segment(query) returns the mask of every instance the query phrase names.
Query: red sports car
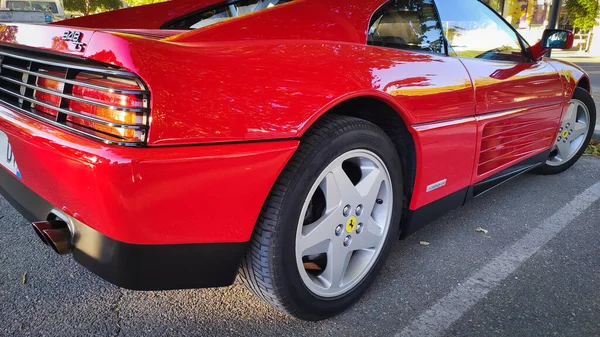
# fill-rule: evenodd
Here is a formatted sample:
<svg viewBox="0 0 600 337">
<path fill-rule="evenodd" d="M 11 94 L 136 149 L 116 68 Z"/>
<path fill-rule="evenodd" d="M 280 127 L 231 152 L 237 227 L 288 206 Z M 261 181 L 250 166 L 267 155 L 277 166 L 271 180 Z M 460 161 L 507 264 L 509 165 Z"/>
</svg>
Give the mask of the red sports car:
<svg viewBox="0 0 600 337">
<path fill-rule="evenodd" d="M 40 238 L 60 254 L 71 253 L 78 262 L 107 281 L 129 289 L 153 290 L 228 286 L 238 277 L 257 296 L 288 314 L 310 321 L 330 317 L 354 303 L 375 279 L 394 240 L 408 235 L 443 213 L 530 169 L 549 175 L 562 172 L 577 162 L 590 138 L 597 118 L 588 76 L 575 65 L 542 57 L 551 48 L 571 48 L 574 39 L 569 31 L 547 30 L 539 43 L 531 46 L 495 12 L 478 0 L 228 0 L 178 0 L 63 21 L 54 25 L 6 25 L 0 27 L 0 184 L 2 193 L 32 224 Z"/>
</svg>

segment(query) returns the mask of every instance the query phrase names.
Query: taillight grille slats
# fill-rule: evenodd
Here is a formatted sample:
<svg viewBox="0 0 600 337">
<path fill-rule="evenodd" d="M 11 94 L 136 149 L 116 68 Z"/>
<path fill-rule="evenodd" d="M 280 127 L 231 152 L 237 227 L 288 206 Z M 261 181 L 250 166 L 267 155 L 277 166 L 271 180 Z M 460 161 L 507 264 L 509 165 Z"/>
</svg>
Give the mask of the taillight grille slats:
<svg viewBox="0 0 600 337">
<path fill-rule="evenodd" d="M 146 112 L 149 110 L 146 108 L 124 108 L 113 106 L 99 102 L 83 98 L 78 97 L 68 94 L 66 94 L 48 89 L 43 88 L 35 85 L 28 84 L 0 75 L 0 80 L 4 80 L 30 89 L 40 91 L 45 93 L 50 94 L 63 98 L 93 105 L 108 109 L 119 111 L 138 112 Z"/>
<path fill-rule="evenodd" d="M 107 121 L 87 115 L 78 113 L 62 108 L 43 102 L 39 100 L 32 99 L 18 93 L 0 87 L 0 91 L 5 93 L 16 97 L 25 101 L 39 105 L 46 108 L 51 109 L 63 114 L 73 116 L 93 122 L 117 128 L 131 129 L 140 130 L 145 130 L 147 126 L 143 125 L 119 124 Z M 27 107 L 22 109 L 27 110 Z"/>
<path fill-rule="evenodd" d="M 29 71 L 25 69 L 9 65 L 1 64 L 2 72 L 6 69 L 18 72 L 20 73 L 62 82 L 66 84 L 77 85 L 87 87 L 93 89 L 123 94 L 132 94 L 147 95 L 149 91 L 143 90 L 135 90 L 121 89 L 113 87 L 92 84 L 79 82 L 72 80 L 53 76 L 37 72 Z"/>
<path fill-rule="evenodd" d="M 103 67 L 83 60 L 82 64 L 56 57 L 42 56 L 32 52 L 0 49 L 0 102 L 34 118 L 46 120 L 52 124 L 106 143 L 130 146 L 139 146 L 145 144 L 148 129 L 149 113 L 149 93 L 143 83 L 132 73 L 108 67 Z"/>
</svg>

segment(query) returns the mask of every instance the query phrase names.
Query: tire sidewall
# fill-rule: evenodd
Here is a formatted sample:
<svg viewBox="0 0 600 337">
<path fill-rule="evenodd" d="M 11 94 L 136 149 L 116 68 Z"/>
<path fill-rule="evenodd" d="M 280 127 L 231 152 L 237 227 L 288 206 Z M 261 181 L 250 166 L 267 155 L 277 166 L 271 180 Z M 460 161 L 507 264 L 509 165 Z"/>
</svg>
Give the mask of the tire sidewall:
<svg viewBox="0 0 600 337">
<path fill-rule="evenodd" d="M 325 316 L 330 316 L 345 309 L 357 300 L 373 281 L 381 268 L 385 259 L 389 252 L 392 241 L 397 238 L 403 203 L 403 178 L 401 164 L 394 145 L 385 134 L 372 124 L 371 128 L 358 129 L 347 131 L 333 137 L 328 137 L 318 146 L 313 150 L 299 168 L 300 173 L 290 181 L 289 188 L 284 198 L 281 216 L 279 223 L 283 228 L 279 229 L 280 238 L 274 242 L 273 257 L 274 271 L 281 271 L 274 277 L 276 286 L 282 293 L 281 295 L 290 299 L 296 308 L 312 308 L 305 312 L 296 314 L 311 319 L 319 319 Z M 380 254 L 368 273 L 350 292 L 340 296 L 331 298 L 323 298 L 312 293 L 304 284 L 297 267 L 295 247 L 297 228 L 304 203 L 313 185 L 324 169 L 334 160 L 345 153 L 357 149 L 363 149 L 375 153 L 385 164 L 390 174 L 393 194 L 392 216 L 388 232 Z"/>
<path fill-rule="evenodd" d="M 577 87 L 574 93 L 572 98 L 580 101 L 584 103 L 588 109 L 590 119 L 589 124 L 590 126 L 584 142 L 581 148 L 576 155 L 572 158 L 566 163 L 571 166 L 582 156 L 591 140 L 594 132 L 597 119 L 597 115 L 596 106 L 593 98 L 590 93 L 581 87 Z"/>
<path fill-rule="evenodd" d="M 588 132 L 582 146 L 573 158 L 570 159 L 562 164 L 557 166 L 553 166 L 546 163 L 541 167 L 540 172 L 544 174 L 557 174 L 563 172 L 575 164 L 581 157 L 586 150 L 588 144 L 589 144 L 594 132 L 597 118 L 597 113 L 595 103 L 590 93 L 581 87 L 576 87 L 572 97 L 573 100 L 578 100 L 585 104 L 588 109 L 590 116 Z M 560 123 L 562 124 L 562 115 Z"/>
</svg>

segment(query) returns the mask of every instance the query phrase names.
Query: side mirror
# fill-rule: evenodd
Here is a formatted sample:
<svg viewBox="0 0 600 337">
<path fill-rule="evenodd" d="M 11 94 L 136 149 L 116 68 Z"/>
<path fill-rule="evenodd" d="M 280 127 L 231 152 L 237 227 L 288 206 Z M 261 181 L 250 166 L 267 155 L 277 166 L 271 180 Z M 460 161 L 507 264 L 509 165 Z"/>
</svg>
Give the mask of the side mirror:
<svg viewBox="0 0 600 337">
<path fill-rule="evenodd" d="M 572 48 L 574 41 L 574 36 L 571 31 L 565 30 L 548 29 L 544 31 L 542 38 L 539 42 L 529 48 L 532 56 L 535 60 L 541 60 L 546 52 L 547 52 L 551 49 L 568 49 Z"/>
<path fill-rule="evenodd" d="M 574 39 L 573 32 L 566 30 L 562 30 L 548 29 L 544 31 L 542 39 L 542 46 L 546 49 L 569 49 L 573 47 Z"/>
</svg>

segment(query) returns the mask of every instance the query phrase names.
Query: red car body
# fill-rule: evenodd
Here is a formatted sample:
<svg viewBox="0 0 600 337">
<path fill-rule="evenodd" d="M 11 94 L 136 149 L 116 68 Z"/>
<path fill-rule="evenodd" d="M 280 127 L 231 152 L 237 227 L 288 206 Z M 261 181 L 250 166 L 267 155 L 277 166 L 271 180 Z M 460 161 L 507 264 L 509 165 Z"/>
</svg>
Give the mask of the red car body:
<svg viewBox="0 0 600 337">
<path fill-rule="evenodd" d="M 55 210 L 75 223 L 74 252 L 76 260 L 113 283 L 133 289 L 162 289 L 227 285 L 233 282 L 237 265 L 247 246 L 261 208 L 271 188 L 299 144 L 299 140 L 317 119 L 343 105 L 354 104 L 373 108 L 371 119 L 384 119 L 379 106 L 394 112 L 397 123 L 402 123 L 413 138 L 406 141 L 416 169 L 414 177 L 409 177 L 410 212 L 402 230 L 406 235 L 433 216 L 453 206 L 478 193 L 478 188 L 514 168 L 526 168 L 528 161 L 546 155 L 555 141 L 562 115 L 577 85 L 589 89 L 588 75 L 574 65 L 549 59 L 538 63 L 513 65 L 502 62 L 486 62 L 367 45 L 367 29 L 372 16 L 385 0 L 299 0 L 197 30 L 185 31 L 166 29 L 172 20 L 214 4 L 218 1 L 179 0 L 64 21 L 52 26 L 14 25 L 2 26 L 0 52 L 23 52 L 108 65 L 137 75 L 150 91 L 148 134 L 143 146 L 130 147 L 103 143 L 26 115 L 5 104 L 0 104 L 0 129 L 8 135 L 22 178 L 3 171 L 2 192 L 32 221 L 44 220 Z M 66 29 L 81 32 L 84 50 L 61 39 Z M 446 185 L 429 192 L 427 187 L 444 180 Z M 148 279 L 150 275 L 166 271 L 170 275 Z M 429 214 L 420 220 L 410 218 L 425 213 Z M 202 267 L 206 276 L 196 275 Z"/>
</svg>

